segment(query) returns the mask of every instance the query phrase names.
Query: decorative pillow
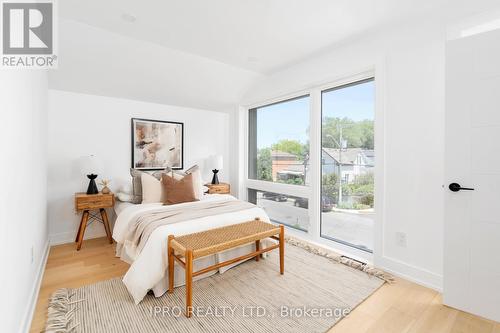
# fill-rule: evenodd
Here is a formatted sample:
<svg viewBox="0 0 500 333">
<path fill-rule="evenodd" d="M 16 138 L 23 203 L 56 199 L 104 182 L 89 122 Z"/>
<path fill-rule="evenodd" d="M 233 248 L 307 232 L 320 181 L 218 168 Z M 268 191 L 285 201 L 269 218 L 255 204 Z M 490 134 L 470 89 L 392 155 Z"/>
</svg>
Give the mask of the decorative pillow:
<svg viewBox="0 0 500 333">
<path fill-rule="evenodd" d="M 162 202 L 162 189 L 161 182 L 153 176 L 147 173 L 142 172 L 141 176 L 142 190 L 142 204 L 149 203 L 157 203 Z"/>
<path fill-rule="evenodd" d="M 202 178 L 201 171 L 198 165 L 194 165 L 188 169 L 183 172 L 181 171 L 173 170 L 168 167 L 166 168 L 164 173 L 166 173 L 170 175 L 173 173 L 175 178 L 179 180 L 178 176 L 183 177 L 189 174 L 193 174 L 193 186 L 195 193 L 196 199 L 199 200 L 203 197 L 204 193 L 203 186 L 203 182 Z"/>
<path fill-rule="evenodd" d="M 187 174 L 192 174 L 193 176 L 193 185 L 195 193 L 196 198 L 199 200 L 203 197 L 204 193 L 203 188 L 203 182 L 202 178 L 201 171 L 198 165 L 195 165 L 184 172 Z"/>
<path fill-rule="evenodd" d="M 123 192 L 117 192 L 116 195 L 117 199 L 122 202 L 133 202 L 134 196 L 132 194 Z"/>
<path fill-rule="evenodd" d="M 163 205 L 168 205 L 180 203 L 187 202 L 197 201 L 193 184 L 193 174 L 189 174 L 178 180 L 171 176 L 167 174 L 163 174 L 161 182 L 165 196 L 165 201 L 163 201 Z"/>
<path fill-rule="evenodd" d="M 132 168 L 130 168 L 130 173 L 132 177 L 132 196 L 133 196 L 130 202 L 136 204 L 141 204 L 143 201 L 142 183 L 141 178 L 142 176 L 145 172 Z M 167 170 L 156 171 L 150 175 L 154 177 L 159 181 L 161 180 L 161 176 L 168 170 L 166 169 Z M 126 193 L 128 192 L 123 191 Z"/>
<path fill-rule="evenodd" d="M 180 179 L 185 176 L 185 173 L 183 171 L 179 170 L 174 170 L 169 167 L 167 167 L 163 170 L 156 171 L 151 174 L 153 176 L 159 180 L 161 180 L 163 174 L 168 174 L 172 177 L 172 173 L 178 179 Z"/>
<path fill-rule="evenodd" d="M 119 188 L 119 192 L 125 193 L 128 194 L 133 194 L 132 183 L 130 182 L 126 182 Z"/>
<path fill-rule="evenodd" d="M 132 177 L 132 195 L 133 197 L 131 202 L 135 204 L 138 204 L 142 203 L 142 187 L 141 176 L 144 172 L 134 169 L 135 168 L 130 168 L 130 174 Z"/>
<path fill-rule="evenodd" d="M 161 171 L 160 174 L 161 172 L 160 179 L 162 174 L 169 174 L 171 176 L 173 172 L 174 175 L 178 175 L 182 177 L 183 177 L 187 174 L 181 170 L 173 170 L 172 168 L 168 167 L 166 167 L 165 170 Z"/>
<path fill-rule="evenodd" d="M 159 180 L 161 180 L 163 174 L 164 174 L 169 172 L 169 168 L 167 167 L 166 169 L 153 172 L 151 175 Z"/>
<path fill-rule="evenodd" d="M 207 190 L 203 188 L 203 183 L 200 169 L 198 165 L 195 165 L 183 172 L 179 170 L 173 170 L 168 167 L 164 170 L 155 171 L 151 174 L 132 168 L 130 168 L 130 173 L 132 177 L 132 197 L 129 202 L 136 204 L 140 204 L 143 203 L 143 195 L 142 174 L 150 175 L 159 180 L 161 180 L 163 174 L 173 174 L 174 178 L 178 180 L 182 179 L 185 175 L 189 174 L 193 174 L 193 185 L 196 199 L 198 200 L 202 198 L 204 194 Z M 159 201 L 154 202 L 165 202 L 165 194 L 163 190 Z M 150 201 L 149 197 L 146 201 Z"/>
</svg>

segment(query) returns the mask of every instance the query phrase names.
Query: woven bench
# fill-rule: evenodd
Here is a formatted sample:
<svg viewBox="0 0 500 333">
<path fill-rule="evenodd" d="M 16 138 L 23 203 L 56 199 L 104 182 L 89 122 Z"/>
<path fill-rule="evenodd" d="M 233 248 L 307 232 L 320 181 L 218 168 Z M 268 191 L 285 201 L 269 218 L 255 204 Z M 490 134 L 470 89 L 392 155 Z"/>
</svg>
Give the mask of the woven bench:
<svg viewBox="0 0 500 333">
<path fill-rule="evenodd" d="M 284 274 L 284 226 L 276 226 L 262 221 L 257 218 L 250 221 L 177 237 L 173 235 L 168 235 L 168 267 L 169 287 L 168 292 L 173 294 L 174 284 L 174 260 L 178 262 L 185 270 L 186 282 L 186 316 L 190 317 L 192 313 L 192 279 L 197 276 L 246 259 L 254 257 L 258 261 L 261 254 L 270 251 L 279 247 L 280 259 L 280 274 Z M 256 250 L 248 254 L 210 266 L 193 273 L 193 260 L 244 245 L 255 241 Z M 279 243 L 263 249 L 260 246 L 260 241 L 266 238 L 271 238 L 279 241 Z"/>
</svg>

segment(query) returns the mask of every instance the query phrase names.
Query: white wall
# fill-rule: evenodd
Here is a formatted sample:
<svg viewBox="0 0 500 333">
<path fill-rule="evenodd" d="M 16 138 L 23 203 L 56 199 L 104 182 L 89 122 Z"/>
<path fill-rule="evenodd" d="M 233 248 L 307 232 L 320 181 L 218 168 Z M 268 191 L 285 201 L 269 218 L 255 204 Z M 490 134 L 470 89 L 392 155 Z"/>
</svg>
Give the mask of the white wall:
<svg viewBox="0 0 500 333">
<path fill-rule="evenodd" d="M 111 179 L 111 190 L 115 189 L 125 181 L 130 181 L 129 169 L 131 165 L 131 118 L 140 118 L 184 122 L 184 165 L 186 169 L 196 163 L 203 168 L 205 180 L 210 180 L 210 170 L 203 165 L 207 157 L 214 154 L 222 154 L 224 158 L 224 168 L 220 173 L 220 180 L 230 180 L 229 115 L 225 113 L 106 97 L 49 90 L 48 157 L 49 168 L 48 179 L 48 217 L 50 228 L 50 238 L 52 243 L 73 242 L 80 217 L 74 212 L 74 192 L 85 191 L 88 184 L 87 178 L 79 174 L 76 160 L 81 156 L 93 154 L 99 157 L 104 166 L 103 174 L 97 179 Z M 103 225 L 94 222 L 86 231 L 86 238 L 105 236 Z"/>
<path fill-rule="evenodd" d="M 2 145 L 0 169 L 2 176 L 2 190 L 0 194 L 0 219 L 2 226 L 0 241 L 0 251 L 2 266 L 0 277 L 0 305 L 2 331 L 7 332 L 27 331 L 30 321 L 48 248 L 48 239 L 46 213 L 46 133 L 47 101 L 47 76 L 45 71 L 0 70 L 0 111 L 2 123 L 0 138 Z"/>
<path fill-rule="evenodd" d="M 378 168 L 386 177 L 376 186 L 385 187 L 383 199 L 378 196 L 381 212 L 375 239 L 376 243 L 374 261 L 376 265 L 437 289 L 442 287 L 443 204 L 442 196 L 444 136 L 444 49 L 446 28 L 443 23 L 438 24 L 427 20 L 424 25 L 420 22 L 383 31 L 328 51 L 259 82 L 247 94 L 242 105 L 248 105 L 341 79 L 371 69 L 376 73 L 378 141 Z M 401 247 L 396 244 L 396 232 L 407 233 L 407 247 Z"/>
</svg>

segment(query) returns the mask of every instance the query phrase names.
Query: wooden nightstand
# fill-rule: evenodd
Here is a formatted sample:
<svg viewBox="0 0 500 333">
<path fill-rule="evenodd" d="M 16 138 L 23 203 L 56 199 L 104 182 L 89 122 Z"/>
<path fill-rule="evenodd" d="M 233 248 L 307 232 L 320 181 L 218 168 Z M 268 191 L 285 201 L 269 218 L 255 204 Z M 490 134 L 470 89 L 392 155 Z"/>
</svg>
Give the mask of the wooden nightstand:
<svg viewBox="0 0 500 333">
<path fill-rule="evenodd" d="M 211 194 L 230 194 L 230 184 L 226 183 L 212 184 L 208 183 L 210 184 L 204 184 L 209 188 L 208 193 Z"/>
<path fill-rule="evenodd" d="M 80 224 L 75 241 L 77 244 L 77 250 L 80 250 L 82 244 L 85 231 L 88 222 L 93 220 L 98 221 L 103 223 L 109 243 L 113 243 L 107 214 L 105 209 L 113 207 L 115 202 L 114 193 L 104 194 L 101 193 L 88 195 L 85 193 L 75 193 L 75 209 L 77 212 L 82 211 L 82 215 Z M 100 212 L 100 216 L 98 215 L 97 210 Z"/>
</svg>

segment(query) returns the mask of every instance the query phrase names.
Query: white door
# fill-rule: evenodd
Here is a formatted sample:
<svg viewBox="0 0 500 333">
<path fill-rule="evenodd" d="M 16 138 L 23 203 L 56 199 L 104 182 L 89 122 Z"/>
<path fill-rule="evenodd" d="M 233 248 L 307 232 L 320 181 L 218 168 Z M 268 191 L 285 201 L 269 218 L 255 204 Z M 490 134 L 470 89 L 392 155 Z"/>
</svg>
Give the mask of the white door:
<svg viewBox="0 0 500 333">
<path fill-rule="evenodd" d="M 500 31 L 494 31 L 448 42 L 446 50 L 446 81 L 445 182 L 444 304 L 500 322 Z M 454 192 L 449 187 L 452 182 L 474 190 L 461 190 Z"/>
</svg>

